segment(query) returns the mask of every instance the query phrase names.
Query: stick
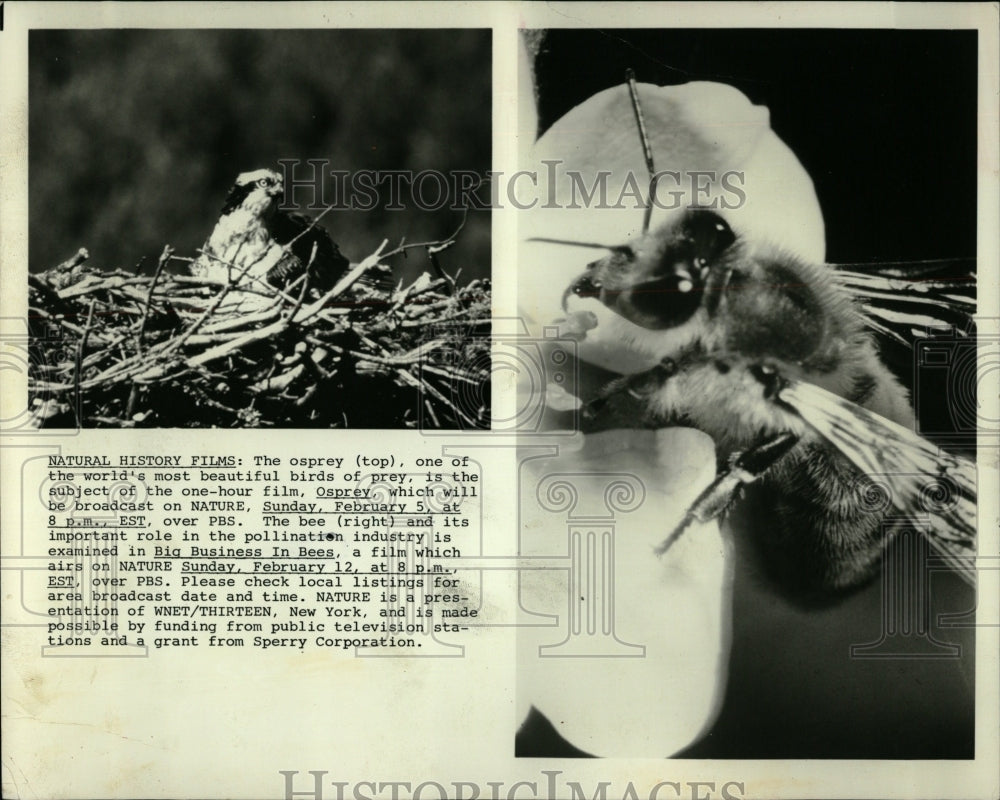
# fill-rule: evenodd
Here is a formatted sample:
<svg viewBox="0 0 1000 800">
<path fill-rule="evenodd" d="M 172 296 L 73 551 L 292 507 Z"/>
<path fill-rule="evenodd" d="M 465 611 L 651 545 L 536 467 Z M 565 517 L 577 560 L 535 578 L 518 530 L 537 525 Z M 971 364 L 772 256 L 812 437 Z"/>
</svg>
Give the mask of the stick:
<svg viewBox="0 0 1000 800">
<path fill-rule="evenodd" d="M 147 292 L 145 306 L 142 313 L 142 317 L 136 337 L 137 352 L 142 353 L 142 340 L 152 302 L 152 297 L 157 283 L 165 265 L 173 253 L 173 249 L 170 245 L 166 245 L 159 258 L 158 263 Z"/>
<path fill-rule="evenodd" d="M 328 301 L 338 296 L 351 285 L 367 270 L 378 263 L 382 257 L 382 252 L 388 240 L 384 240 L 375 252 L 368 256 L 346 275 L 325 295 L 320 300 L 301 310 L 291 319 L 294 324 L 303 324 L 321 311 Z"/>
<path fill-rule="evenodd" d="M 309 271 L 312 267 L 316 257 L 318 248 L 318 244 L 314 241 L 311 251 L 310 259 L 302 276 L 300 276 L 303 280 L 303 284 L 295 305 L 288 317 L 293 320 L 301 307 L 309 283 L 308 279 Z"/>
<path fill-rule="evenodd" d="M 74 412 L 79 426 L 83 427 L 81 393 L 81 377 L 83 354 L 92 324 L 93 320 L 94 307 L 96 302 L 96 298 L 91 300 L 84 330 L 78 345 L 76 355 L 76 368 L 74 372 L 75 402 Z"/>
</svg>

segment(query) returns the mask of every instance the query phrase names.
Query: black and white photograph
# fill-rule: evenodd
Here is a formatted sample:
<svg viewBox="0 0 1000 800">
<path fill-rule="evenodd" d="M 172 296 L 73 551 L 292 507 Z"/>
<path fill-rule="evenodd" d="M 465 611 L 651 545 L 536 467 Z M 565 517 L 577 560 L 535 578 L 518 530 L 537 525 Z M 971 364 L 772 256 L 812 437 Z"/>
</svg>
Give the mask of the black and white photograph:
<svg viewBox="0 0 1000 800">
<path fill-rule="evenodd" d="M 29 39 L 29 289 L 33 345 L 30 410 L 39 427 L 397 428 L 489 429 L 490 212 L 486 185 L 491 159 L 491 32 L 487 30 L 131 30 L 32 30 Z"/>
<path fill-rule="evenodd" d="M 579 430 L 582 438 L 546 460 L 538 446 L 559 438 L 523 439 L 521 548 L 537 557 L 563 555 L 564 571 L 524 573 L 519 598 L 527 622 L 519 631 L 520 756 L 651 756 L 788 759 L 973 759 L 975 751 L 976 372 L 977 224 L 978 46 L 976 30 L 629 29 L 529 30 L 522 35 L 537 111 L 537 136 L 523 169 L 541 176 L 527 208 L 519 258 L 519 300 L 533 332 L 561 362 L 545 396 L 549 431 Z"/>
<path fill-rule="evenodd" d="M 1000 172 L 1000 3 L 582 2 L 507 0 L 77 3 L 0 1 L 0 796 L 20 800 L 817 800 L 995 800 L 1000 782 Z"/>
</svg>

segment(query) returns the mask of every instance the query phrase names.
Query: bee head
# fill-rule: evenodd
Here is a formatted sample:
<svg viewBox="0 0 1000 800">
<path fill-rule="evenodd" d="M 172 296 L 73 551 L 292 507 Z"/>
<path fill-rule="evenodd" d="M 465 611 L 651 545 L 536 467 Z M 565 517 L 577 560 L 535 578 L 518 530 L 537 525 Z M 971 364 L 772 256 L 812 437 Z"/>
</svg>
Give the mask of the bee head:
<svg viewBox="0 0 1000 800">
<path fill-rule="evenodd" d="M 564 307 L 570 295 L 594 298 L 632 323 L 650 330 L 662 330 L 676 327 L 688 321 L 701 306 L 711 288 L 710 272 L 737 239 L 723 218 L 707 209 L 689 209 L 681 219 L 649 232 L 628 244 L 612 248 L 609 255 L 588 265 L 585 272 L 570 285 L 564 296 Z"/>
</svg>

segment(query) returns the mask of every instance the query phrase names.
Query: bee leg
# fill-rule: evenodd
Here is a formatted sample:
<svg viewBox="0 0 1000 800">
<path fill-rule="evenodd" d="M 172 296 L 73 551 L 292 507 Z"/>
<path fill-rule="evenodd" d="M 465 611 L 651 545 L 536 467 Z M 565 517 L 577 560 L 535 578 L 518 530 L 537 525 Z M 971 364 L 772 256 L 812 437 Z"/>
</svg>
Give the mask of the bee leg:
<svg viewBox="0 0 1000 800">
<path fill-rule="evenodd" d="M 640 400 L 658 390 L 673 375 L 679 370 L 676 362 L 669 358 L 664 358 L 660 363 L 648 370 L 616 379 L 603 386 L 598 393 L 583 406 L 582 412 L 585 419 L 592 420 L 605 408 L 610 400 L 617 395 L 625 393 L 636 399 Z"/>
<path fill-rule="evenodd" d="M 712 483 L 703 491 L 689 508 L 681 521 L 660 545 L 653 551 L 658 555 L 663 555 L 694 521 L 707 522 L 721 515 L 728 507 L 739 489 L 759 478 L 798 442 L 798 436 L 791 433 L 780 433 L 745 451 L 734 457 L 729 467 L 720 472 Z"/>
</svg>

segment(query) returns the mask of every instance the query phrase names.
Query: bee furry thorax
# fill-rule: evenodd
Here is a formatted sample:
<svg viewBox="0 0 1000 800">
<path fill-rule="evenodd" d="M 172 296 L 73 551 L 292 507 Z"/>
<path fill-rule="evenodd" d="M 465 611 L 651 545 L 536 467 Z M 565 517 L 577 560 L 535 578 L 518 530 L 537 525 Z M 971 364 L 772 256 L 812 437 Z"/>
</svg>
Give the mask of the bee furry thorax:
<svg viewBox="0 0 1000 800">
<path fill-rule="evenodd" d="M 615 313 L 601 318 L 619 327 L 631 345 L 660 364 L 655 376 L 630 394 L 641 396 L 647 427 L 682 423 L 711 434 L 723 461 L 778 434 L 794 434 L 800 441 L 763 476 L 764 491 L 773 494 L 774 519 L 762 546 L 783 552 L 766 560 L 776 566 L 794 556 L 794 580 L 812 588 L 836 589 L 855 585 L 869 575 L 879 558 L 886 538 L 881 530 L 882 514 L 857 507 L 857 473 L 847 459 L 815 434 L 796 413 L 775 397 L 778 381 L 793 380 L 811 383 L 870 411 L 906 426 L 913 422 L 906 391 L 882 363 L 861 314 L 850 295 L 835 282 L 830 266 L 805 262 L 774 247 L 740 240 L 723 218 L 708 210 L 690 209 L 680 220 L 648 233 L 591 264 L 568 289 L 563 302 L 569 312 L 589 308 L 595 300 Z M 635 387 L 634 379 L 622 378 L 621 385 Z"/>
<path fill-rule="evenodd" d="M 320 290 L 329 289 L 346 271 L 349 264 L 325 229 L 314 223 L 305 215 L 286 212 L 279 208 L 285 195 L 281 174 L 268 169 L 260 169 L 238 175 L 223 205 L 220 218 L 191 268 L 192 275 L 229 282 L 239 279 L 240 284 L 283 287 L 300 277 L 308 268 L 310 283 Z"/>
<path fill-rule="evenodd" d="M 718 274 L 708 287 L 718 304 L 706 297 L 706 307 L 697 312 L 705 318 L 691 321 L 704 327 L 681 355 L 692 363 L 651 400 L 651 408 L 662 417 L 684 412 L 699 427 L 713 435 L 721 446 L 741 450 L 759 439 L 762 434 L 791 430 L 801 436 L 808 434 L 799 420 L 774 403 L 764 401 L 767 390 L 755 370 L 765 368 L 784 378 L 807 381 L 900 424 L 911 424 L 912 414 L 905 389 L 881 362 L 875 344 L 852 300 L 832 282 L 828 266 L 805 263 L 771 250 L 746 254 L 738 244 L 725 273 Z M 704 402 L 692 405 L 686 399 L 703 398 Z"/>
</svg>

